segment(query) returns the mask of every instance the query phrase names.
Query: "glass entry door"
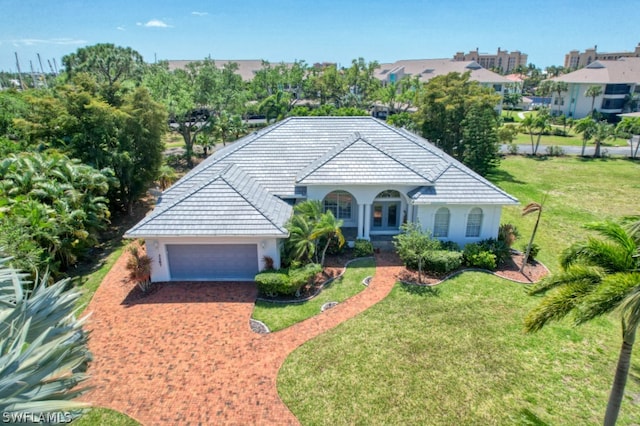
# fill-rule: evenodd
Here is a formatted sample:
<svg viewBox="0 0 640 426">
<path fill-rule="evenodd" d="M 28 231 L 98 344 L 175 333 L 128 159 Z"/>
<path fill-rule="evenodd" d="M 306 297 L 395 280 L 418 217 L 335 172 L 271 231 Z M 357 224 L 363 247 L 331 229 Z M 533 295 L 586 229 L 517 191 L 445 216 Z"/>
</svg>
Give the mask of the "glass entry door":
<svg viewBox="0 0 640 426">
<path fill-rule="evenodd" d="M 401 205 L 400 202 L 388 201 L 390 202 L 381 202 L 375 201 L 372 206 L 372 230 L 396 230 L 399 228 L 400 210 Z"/>
</svg>

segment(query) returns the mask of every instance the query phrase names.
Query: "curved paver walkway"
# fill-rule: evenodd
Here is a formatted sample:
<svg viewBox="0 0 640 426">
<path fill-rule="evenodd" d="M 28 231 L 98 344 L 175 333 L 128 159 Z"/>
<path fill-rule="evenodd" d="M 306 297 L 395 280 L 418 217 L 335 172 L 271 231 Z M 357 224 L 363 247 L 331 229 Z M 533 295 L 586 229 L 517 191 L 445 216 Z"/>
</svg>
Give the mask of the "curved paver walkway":
<svg viewBox="0 0 640 426">
<path fill-rule="evenodd" d="M 126 256 L 121 256 L 96 292 L 86 311 L 92 313 L 88 327 L 91 331 L 89 346 L 95 357 L 89 368 L 91 391 L 81 398 L 86 401 L 123 412 L 146 425 L 165 424 L 298 424 L 297 420 L 279 398 L 276 388 L 277 373 L 288 354 L 303 343 L 363 311 L 383 299 L 393 287 L 400 268 L 392 255 L 376 256 L 376 273 L 369 286 L 359 294 L 325 312 L 279 332 L 266 335 L 254 334 L 248 326 L 257 292 L 254 283 L 184 283 L 164 285 L 156 292 L 140 300 L 127 303 L 126 299 L 133 286 L 126 278 L 125 264 Z"/>
</svg>

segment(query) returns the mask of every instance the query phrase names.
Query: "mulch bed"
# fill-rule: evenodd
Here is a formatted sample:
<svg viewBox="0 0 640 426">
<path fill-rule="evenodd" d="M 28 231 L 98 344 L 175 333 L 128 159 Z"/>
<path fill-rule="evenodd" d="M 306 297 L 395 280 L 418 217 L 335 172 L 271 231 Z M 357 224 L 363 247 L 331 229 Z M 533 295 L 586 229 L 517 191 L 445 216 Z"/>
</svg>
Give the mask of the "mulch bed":
<svg viewBox="0 0 640 426">
<path fill-rule="evenodd" d="M 523 273 L 520 273 L 520 269 L 524 255 L 518 252 L 514 252 L 510 260 L 501 265 L 496 271 L 490 271 L 495 275 L 512 281 L 529 284 L 537 282 L 546 276 L 550 272 L 543 264 L 536 261 L 528 262 L 524 269 Z M 438 284 L 447 278 L 460 273 L 466 270 L 479 270 L 471 268 L 462 267 L 457 270 L 446 274 L 436 274 L 429 272 L 422 272 L 422 285 L 433 285 Z M 401 282 L 418 284 L 418 272 L 411 270 L 405 268 L 397 277 Z"/>
</svg>

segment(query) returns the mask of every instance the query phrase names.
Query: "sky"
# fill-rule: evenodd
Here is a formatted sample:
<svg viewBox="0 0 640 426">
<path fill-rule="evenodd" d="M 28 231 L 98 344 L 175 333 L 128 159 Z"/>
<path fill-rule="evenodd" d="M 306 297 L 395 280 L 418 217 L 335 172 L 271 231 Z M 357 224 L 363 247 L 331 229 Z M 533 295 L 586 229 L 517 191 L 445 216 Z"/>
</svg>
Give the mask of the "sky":
<svg viewBox="0 0 640 426">
<path fill-rule="evenodd" d="M 100 43 L 110 43 L 139 51 L 147 62 L 169 59 L 264 59 L 273 63 L 305 60 L 309 65 L 318 62 L 333 62 L 346 66 L 359 57 L 384 63 L 404 59 L 452 58 L 456 52 L 479 49 L 481 53 L 494 53 L 499 49 L 511 51 L 518 50 L 528 55 L 528 61 L 543 69 L 552 65 L 563 65 L 565 54 L 574 49 L 582 51 L 596 45 L 599 52 L 632 51 L 640 42 L 640 27 L 638 23 L 640 0 L 613 1 L 609 0 L 370 0 L 366 1 L 344 0 L 226 0 L 172 0 L 0 0 L 0 71 L 16 71 L 16 51 L 23 72 L 28 72 L 31 64 L 38 71 L 38 53 L 47 72 L 49 61 L 60 66 L 62 57 L 82 47 Z"/>
</svg>

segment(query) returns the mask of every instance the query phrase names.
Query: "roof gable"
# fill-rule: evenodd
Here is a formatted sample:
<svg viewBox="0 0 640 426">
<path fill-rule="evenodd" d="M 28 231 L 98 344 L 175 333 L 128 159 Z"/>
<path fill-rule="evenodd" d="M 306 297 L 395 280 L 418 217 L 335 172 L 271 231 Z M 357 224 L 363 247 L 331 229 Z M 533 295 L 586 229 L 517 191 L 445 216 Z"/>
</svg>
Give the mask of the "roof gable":
<svg viewBox="0 0 640 426">
<path fill-rule="evenodd" d="M 401 162 L 378 144 L 362 136 L 359 132 L 355 132 L 342 143 L 324 155 L 311 163 L 296 176 L 296 183 L 305 185 L 314 184 L 343 184 L 347 183 L 356 184 L 392 183 L 423 185 L 431 183 L 428 176 L 405 161 Z"/>
</svg>

